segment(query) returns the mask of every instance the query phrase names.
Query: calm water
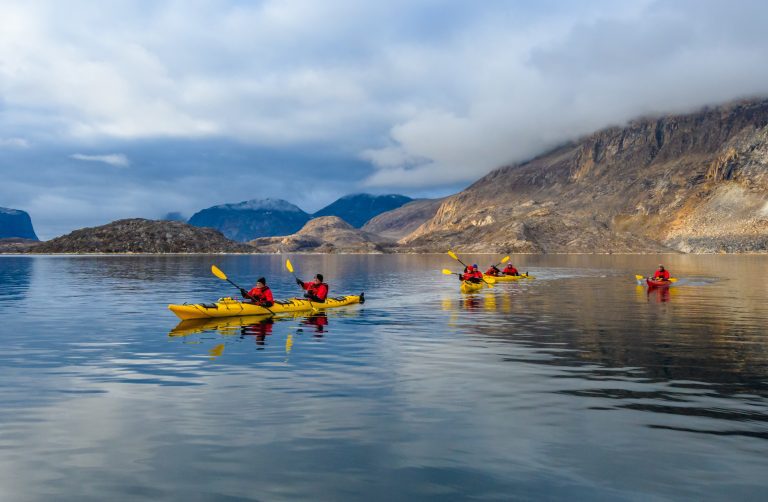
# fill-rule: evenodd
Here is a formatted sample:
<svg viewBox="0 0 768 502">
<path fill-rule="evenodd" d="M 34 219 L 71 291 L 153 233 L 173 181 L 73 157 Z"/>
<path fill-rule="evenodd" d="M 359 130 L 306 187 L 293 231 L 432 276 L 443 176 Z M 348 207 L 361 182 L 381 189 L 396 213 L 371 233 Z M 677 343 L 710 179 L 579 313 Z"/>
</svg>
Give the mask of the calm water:
<svg viewBox="0 0 768 502">
<path fill-rule="evenodd" d="M 260 274 L 268 277 L 277 297 L 293 296 L 298 291 L 277 256 L 231 257 L 0 257 L 0 500 L 228 500 L 565 499 L 660 500 L 680 498 L 766 500 L 768 488 L 768 257 L 663 257 L 680 282 L 676 288 L 648 293 L 635 285 L 633 274 L 652 272 L 659 257 L 593 256 L 514 256 L 517 267 L 538 277 L 532 282 L 500 285 L 476 295 L 460 295 L 457 281 L 438 272 L 443 266 L 458 269 L 448 256 L 293 256 L 301 276 L 323 271 L 336 294 L 366 292 L 367 304 L 327 312 L 327 316 L 285 318 L 266 324 L 205 326 L 184 331 L 166 304 L 210 300 L 236 292 L 208 272 L 214 262 L 236 282 L 249 286 Z M 466 257 L 485 266 L 490 257 Z"/>
</svg>

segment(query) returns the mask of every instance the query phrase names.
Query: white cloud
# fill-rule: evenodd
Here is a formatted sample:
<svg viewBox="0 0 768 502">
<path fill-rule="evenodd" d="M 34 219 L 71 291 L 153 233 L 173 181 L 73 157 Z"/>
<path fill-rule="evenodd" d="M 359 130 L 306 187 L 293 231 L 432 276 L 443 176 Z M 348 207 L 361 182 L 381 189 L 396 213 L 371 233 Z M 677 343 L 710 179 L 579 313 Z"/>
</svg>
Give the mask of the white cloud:
<svg viewBox="0 0 768 502">
<path fill-rule="evenodd" d="M 123 154 L 90 155 L 82 154 L 70 154 L 70 158 L 83 161 L 105 163 L 112 166 L 119 167 L 128 167 L 130 164 L 129 159 Z"/>
<path fill-rule="evenodd" d="M 0 138 L 0 148 L 17 148 L 26 149 L 30 147 L 30 143 L 26 139 L 20 138 Z"/>
</svg>

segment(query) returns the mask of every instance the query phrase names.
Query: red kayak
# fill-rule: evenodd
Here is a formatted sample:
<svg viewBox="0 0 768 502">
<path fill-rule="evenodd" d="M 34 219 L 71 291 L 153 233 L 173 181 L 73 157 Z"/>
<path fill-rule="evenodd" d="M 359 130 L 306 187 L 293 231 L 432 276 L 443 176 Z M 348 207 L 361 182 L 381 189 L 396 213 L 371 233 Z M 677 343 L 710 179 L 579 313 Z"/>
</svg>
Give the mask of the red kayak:
<svg viewBox="0 0 768 502">
<path fill-rule="evenodd" d="M 672 281 L 664 280 L 660 280 L 646 279 L 647 284 L 649 288 L 664 287 L 669 287 L 672 283 Z"/>
</svg>

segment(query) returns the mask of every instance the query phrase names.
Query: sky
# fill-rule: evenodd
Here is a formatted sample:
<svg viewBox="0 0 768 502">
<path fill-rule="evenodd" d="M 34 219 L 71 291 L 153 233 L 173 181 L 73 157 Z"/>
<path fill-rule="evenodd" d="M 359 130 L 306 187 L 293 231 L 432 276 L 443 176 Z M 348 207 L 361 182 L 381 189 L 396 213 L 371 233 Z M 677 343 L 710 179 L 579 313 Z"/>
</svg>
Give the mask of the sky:
<svg viewBox="0 0 768 502">
<path fill-rule="evenodd" d="M 283 198 L 312 213 L 342 195 L 359 192 L 400 193 L 414 197 L 435 197 L 457 192 L 496 167 L 526 160 L 559 144 L 639 116 L 683 112 L 744 97 L 768 96 L 768 2 L 746 0 L 722 1 L 470 1 L 224 0 L 69 2 L 0 0 L 0 206 L 29 211 L 41 240 L 126 217 L 159 218 L 172 211 L 188 216 L 205 207 L 257 198 Z"/>
</svg>

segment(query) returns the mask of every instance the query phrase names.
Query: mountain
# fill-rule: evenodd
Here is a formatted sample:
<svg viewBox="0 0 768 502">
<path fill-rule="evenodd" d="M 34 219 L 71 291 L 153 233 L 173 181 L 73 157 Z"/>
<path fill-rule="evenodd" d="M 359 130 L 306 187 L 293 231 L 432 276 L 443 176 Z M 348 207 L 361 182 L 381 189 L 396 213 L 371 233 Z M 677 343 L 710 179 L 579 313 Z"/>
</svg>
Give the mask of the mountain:
<svg viewBox="0 0 768 502">
<path fill-rule="evenodd" d="M 253 240 L 249 243 L 259 252 L 306 252 L 329 253 L 374 253 L 383 251 L 380 237 L 355 228 L 348 223 L 335 216 L 327 216 L 312 219 L 296 234 L 283 237 L 266 237 Z"/>
<path fill-rule="evenodd" d="M 420 199 L 405 204 L 400 207 L 383 213 L 373 218 L 364 224 L 361 230 L 381 236 L 387 240 L 396 241 L 408 235 L 414 231 L 422 224 L 434 217 L 443 200 L 444 199 Z"/>
<path fill-rule="evenodd" d="M 0 239 L 5 238 L 19 238 L 31 240 L 38 240 L 33 227 L 29 214 L 24 211 L 20 210 L 0 207 Z"/>
<path fill-rule="evenodd" d="M 353 194 L 342 197 L 315 213 L 312 217 L 331 216 L 336 216 L 351 224 L 353 227 L 360 228 L 370 219 L 380 214 L 397 208 L 413 200 L 407 196 L 393 194 L 387 195 Z"/>
<path fill-rule="evenodd" d="M 217 229 L 230 239 L 243 242 L 260 237 L 292 234 L 297 231 L 310 219 L 309 215 L 296 206 L 284 200 L 267 198 L 250 200 L 235 204 L 226 204 L 211 207 L 198 212 L 189 219 L 188 223 L 198 227 L 209 227 Z"/>
<path fill-rule="evenodd" d="M 185 222 L 188 220 L 179 212 L 169 212 L 160 220 L 171 221 L 178 221 Z"/>
<path fill-rule="evenodd" d="M 433 217 L 400 241 L 406 251 L 442 251 L 454 245 L 465 251 L 512 252 L 646 252 L 669 251 L 694 252 L 764 252 L 768 250 L 768 100 L 748 100 L 702 110 L 695 113 L 640 119 L 621 127 L 611 127 L 555 149 L 528 162 L 496 169 L 463 191 L 444 200 Z"/>
<path fill-rule="evenodd" d="M 68 234 L 37 245 L 31 251 L 35 253 L 228 253 L 246 253 L 252 250 L 246 245 L 228 240 L 218 231 L 208 228 L 199 228 L 180 222 L 147 220 L 143 219 L 127 219 L 116 221 L 103 226 L 80 229 Z"/>
</svg>

